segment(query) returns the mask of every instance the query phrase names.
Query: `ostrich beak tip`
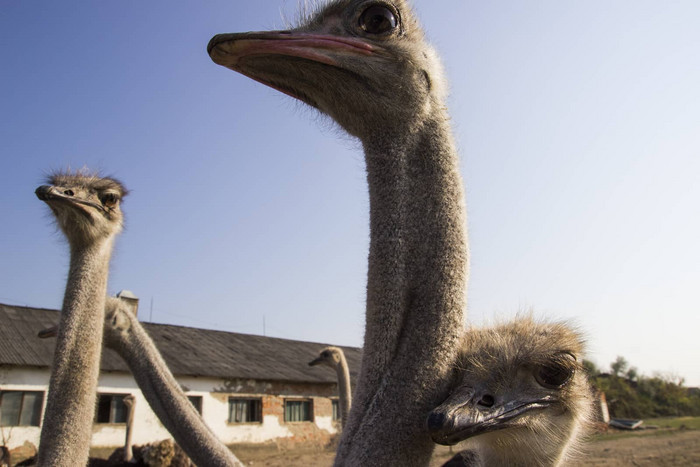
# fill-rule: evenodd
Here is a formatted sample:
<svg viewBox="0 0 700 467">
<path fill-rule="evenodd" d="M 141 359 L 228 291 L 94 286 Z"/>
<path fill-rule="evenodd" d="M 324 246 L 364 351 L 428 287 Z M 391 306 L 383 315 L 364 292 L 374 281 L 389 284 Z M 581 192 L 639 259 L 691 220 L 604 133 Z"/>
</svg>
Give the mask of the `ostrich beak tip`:
<svg viewBox="0 0 700 467">
<path fill-rule="evenodd" d="M 52 326 L 54 327 L 47 328 L 39 331 L 37 335 L 40 339 L 56 337 L 58 332 L 57 333 L 58 329 L 57 326 Z"/>
</svg>

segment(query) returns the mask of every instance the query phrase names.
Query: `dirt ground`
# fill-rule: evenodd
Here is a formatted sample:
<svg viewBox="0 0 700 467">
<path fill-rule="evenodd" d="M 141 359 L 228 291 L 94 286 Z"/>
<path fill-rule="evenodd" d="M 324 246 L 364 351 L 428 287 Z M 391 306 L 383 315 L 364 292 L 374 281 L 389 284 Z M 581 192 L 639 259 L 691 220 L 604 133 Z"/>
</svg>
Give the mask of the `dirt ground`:
<svg viewBox="0 0 700 467">
<path fill-rule="evenodd" d="M 594 466 L 684 466 L 700 465 L 700 430 L 664 430 L 644 431 L 636 433 L 610 433 L 596 436 L 585 447 L 585 452 L 580 460 L 566 464 L 573 467 Z M 237 452 L 238 457 L 247 465 L 273 467 L 327 467 L 332 465 L 334 455 L 332 451 L 299 452 L 269 450 L 261 450 Z M 440 447 L 436 452 L 430 467 L 438 467 L 452 456 L 448 448 Z"/>
<path fill-rule="evenodd" d="M 643 432 L 623 438 L 616 438 L 619 434 L 602 435 L 587 445 L 586 454 L 580 461 L 568 464 L 575 467 L 593 466 L 700 466 L 700 430 L 675 430 L 660 430 L 656 432 Z"/>
</svg>

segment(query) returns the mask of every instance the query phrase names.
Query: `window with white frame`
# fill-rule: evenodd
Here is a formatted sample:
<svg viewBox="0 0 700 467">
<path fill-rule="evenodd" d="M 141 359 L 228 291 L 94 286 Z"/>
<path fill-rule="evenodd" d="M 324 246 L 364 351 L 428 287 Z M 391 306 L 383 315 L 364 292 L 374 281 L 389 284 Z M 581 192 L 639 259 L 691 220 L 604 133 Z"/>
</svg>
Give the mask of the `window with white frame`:
<svg viewBox="0 0 700 467">
<path fill-rule="evenodd" d="M 0 390 L 0 426 L 39 426 L 43 405 L 44 391 L 30 391 Z"/>
</svg>

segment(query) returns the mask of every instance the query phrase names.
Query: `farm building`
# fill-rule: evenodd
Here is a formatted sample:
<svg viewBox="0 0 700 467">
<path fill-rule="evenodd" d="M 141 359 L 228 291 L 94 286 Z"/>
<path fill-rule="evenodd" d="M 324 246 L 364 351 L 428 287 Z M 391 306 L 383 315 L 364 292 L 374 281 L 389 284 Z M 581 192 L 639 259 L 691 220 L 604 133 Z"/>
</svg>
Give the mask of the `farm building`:
<svg viewBox="0 0 700 467">
<path fill-rule="evenodd" d="M 327 367 L 307 365 L 325 344 L 161 324 L 143 323 L 181 386 L 212 430 L 228 445 L 269 443 L 284 447 L 297 447 L 300 443 L 326 445 L 339 430 L 336 373 Z M 60 311 L 0 304 L 0 423 L 4 444 L 11 449 L 21 448 L 31 450 L 38 445 L 55 339 L 38 339 L 38 331 L 56 325 Z M 125 364 L 115 352 L 105 348 L 102 358 L 92 442 L 93 447 L 116 447 L 124 444 L 126 409 L 122 399 L 131 393 L 135 398 L 134 444 L 141 444 L 171 437 L 148 405 Z M 353 380 L 360 369 L 361 349 L 343 347 Z M 138 311 L 138 300 L 122 297 L 133 305 L 134 311 Z"/>
</svg>

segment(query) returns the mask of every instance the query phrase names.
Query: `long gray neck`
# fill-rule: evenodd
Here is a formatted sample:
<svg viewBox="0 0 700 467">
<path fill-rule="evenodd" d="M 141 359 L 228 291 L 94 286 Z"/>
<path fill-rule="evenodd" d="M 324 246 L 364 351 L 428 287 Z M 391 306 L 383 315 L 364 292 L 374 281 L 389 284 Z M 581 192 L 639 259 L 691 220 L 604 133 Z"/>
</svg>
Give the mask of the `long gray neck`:
<svg viewBox="0 0 700 467">
<path fill-rule="evenodd" d="M 70 267 L 59 326 L 46 407 L 41 433 L 38 460 L 40 466 L 71 466 L 86 465 L 88 458 L 91 438 L 101 353 L 105 301 L 109 264 L 113 241 L 108 239 L 83 248 L 71 248 Z"/>
<path fill-rule="evenodd" d="M 127 407 L 128 410 L 127 417 L 125 439 L 125 444 L 123 456 L 123 462 L 131 462 L 133 458 L 133 425 L 135 409 L 135 399 L 132 398 Z"/>
<path fill-rule="evenodd" d="M 338 380 L 339 396 L 339 404 L 341 419 L 341 424 L 344 428 L 347 422 L 351 405 L 351 391 L 349 370 L 345 356 L 341 352 L 340 359 L 336 366 L 336 371 Z"/>
<path fill-rule="evenodd" d="M 214 435 L 181 389 L 150 337 L 133 314 L 127 311 L 117 311 L 118 315 L 116 320 L 107 322 L 105 330 L 105 342 L 108 347 L 116 351 L 127 363 L 140 389 L 154 412 L 168 431 L 196 465 L 218 467 L 244 466 L 232 452 Z"/>
<path fill-rule="evenodd" d="M 421 130 L 409 136 L 385 135 L 380 139 L 364 141 L 370 196 L 370 243 L 365 340 L 361 370 L 348 423 L 343 433 L 336 458 L 336 465 L 427 465 L 434 446 L 424 428 L 426 415 L 443 400 L 447 392 L 446 382 L 464 325 L 463 320 L 467 274 L 467 251 L 462 181 L 458 169 L 458 160 L 446 118 L 439 116 L 424 125 Z"/>
</svg>

